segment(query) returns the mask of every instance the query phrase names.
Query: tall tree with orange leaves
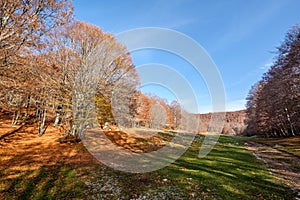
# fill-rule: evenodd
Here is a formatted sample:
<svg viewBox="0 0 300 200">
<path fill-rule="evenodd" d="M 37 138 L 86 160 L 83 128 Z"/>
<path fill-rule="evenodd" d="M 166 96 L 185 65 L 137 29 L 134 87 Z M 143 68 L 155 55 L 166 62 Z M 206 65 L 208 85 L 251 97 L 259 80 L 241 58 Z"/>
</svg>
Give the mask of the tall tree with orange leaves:
<svg viewBox="0 0 300 200">
<path fill-rule="evenodd" d="M 98 114 L 104 113 L 100 110 L 101 106 L 94 107 L 100 102 L 107 103 L 109 108 L 114 102 L 114 116 L 116 118 L 124 123 L 128 120 L 129 116 L 124 116 L 126 110 L 122 107 L 129 107 L 130 98 L 138 83 L 138 77 L 133 65 L 129 54 L 124 46 L 117 42 L 114 36 L 103 32 L 99 27 L 79 21 L 75 21 L 62 29 L 58 29 L 54 35 L 51 42 L 53 45 L 47 59 L 51 59 L 52 65 L 58 67 L 58 71 L 57 76 L 49 77 L 51 80 L 46 83 L 56 82 L 55 88 L 59 94 L 56 100 L 57 116 L 63 117 L 66 124 L 71 126 L 66 129 L 68 134 L 74 135 L 79 137 L 83 136 L 85 128 L 89 126 L 93 126 L 98 123 L 95 119 L 98 117 L 94 110 L 99 110 Z M 104 98 L 104 101 L 99 101 L 99 98 Z M 112 113 L 108 110 L 107 113 Z"/>
</svg>

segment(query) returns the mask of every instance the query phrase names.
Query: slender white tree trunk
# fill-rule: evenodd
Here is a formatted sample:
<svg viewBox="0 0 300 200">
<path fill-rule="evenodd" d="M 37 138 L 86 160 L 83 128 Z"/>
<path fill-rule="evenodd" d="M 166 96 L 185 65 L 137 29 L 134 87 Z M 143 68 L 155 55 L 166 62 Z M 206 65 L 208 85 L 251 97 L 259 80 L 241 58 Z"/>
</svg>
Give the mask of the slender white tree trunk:
<svg viewBox="0 0 300 200">
<path fill-rule="evenodd" d="M 54 123 L 54 127 L 57 127 L 60 121 L 60 113 L 56 113 L 56 117 Z"/>
<path fill-rule="evenodd" d="M 43 135 L 46 129 L 45 128 L 46 114 L 46 110 L 45 108 L 42 114 L 42 118 L 39 128 L 39 134 L 40 136 Z"/>
<path fill-rule="evenodd" d="M 18 108 L 16 116 L 14 111 L 14 113 L 12 123 L 12 125 L 17 125 L 18 123 L 19 117 L 20 119 L 21 111 L 21 105 L 18 106 Z"/>
</svg>

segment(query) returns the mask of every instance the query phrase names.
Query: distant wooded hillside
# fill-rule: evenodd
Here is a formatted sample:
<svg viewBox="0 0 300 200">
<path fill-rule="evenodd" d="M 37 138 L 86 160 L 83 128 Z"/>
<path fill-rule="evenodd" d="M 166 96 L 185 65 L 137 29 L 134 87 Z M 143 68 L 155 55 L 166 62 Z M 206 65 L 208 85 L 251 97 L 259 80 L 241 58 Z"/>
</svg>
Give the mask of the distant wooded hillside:
<svg viewBox="0 0 300 200">
<path fill-rule="evenodd" d="M 241 111 L 226 112 L 226 118 L 222 132 L 222 134 L 231 135 L 240 135 L 244 132 L 245 128 L 246 110 L 239 110 Z M 200 123 L 200 132 L 206 132 L 209 130 L 210 122 L 212 115 L 212 113 L 208 113 L 206 114 L 198 114 L 197 116 L 199 117 Z M 210 125 L 213 126 L 213 125 L 214 124 Z"/>
</svg>

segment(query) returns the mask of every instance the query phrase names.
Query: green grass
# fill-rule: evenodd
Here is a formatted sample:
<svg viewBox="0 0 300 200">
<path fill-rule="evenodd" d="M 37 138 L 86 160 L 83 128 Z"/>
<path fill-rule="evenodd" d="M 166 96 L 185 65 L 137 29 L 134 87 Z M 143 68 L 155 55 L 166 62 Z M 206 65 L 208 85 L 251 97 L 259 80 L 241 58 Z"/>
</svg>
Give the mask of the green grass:
<svg viewBox="0 0 300 200">
<path fill-rule="evenodd" d="M 198 155 L 201 144 L 202 137 L 197 137 L 193 144 L 183 156 L 175 162 L 168 166 L 160 170 L 143 174 L 133 174 L 117 171 L 103 166 L 92 164 L 87 168 L 80 168 L 69 165 L 60 165 L 49 167 L 42 167 L 38 170 L 23 172 L 6 170 L 0 173 L 0 200 L 2 196 L 7 199 L 111 199 L 211 199 L 292 199 L 292 195 L 289 189 L 275 182 L 274 179 L 261 162 L 254 157 L 245 147 L 242 139 L 221 136 L 219 142 L 206 158 L 199 159 Z M 21 176 L 14 178 L 7 178 L 8 175 L 18 174 Z"/>
<path fill-rule="evenodd" d="M 6 170 L 0 174 L 0 180 L 4 186 L 1 187 L 0 193 L 0 198 L 9 199 L 63 199 L 67 199 L 80 198 L 85 196 L 87 191 L 87 187 L 77 176 L 76 169 L 74 169 L 70 166 L 58 165 L 56 166 L 47 167 L 43 166 L 37 170 L 33 170 L 24 172 L 13 170 Z M 6 178 L 10 176 L 13 178 Z M 2 192 L 3 196 L 1 194 Z"/>
<path fill-rule="evenodd" d="M 243 145 L 242 141 L 228 137 L 221 137 L 218 144 L 209 155 L 202 159 L 198 158 L 199 145 L 194 145 L 178 160 L 170 166 L 162 170 L 161 173 L 167 174 L 169 178 L 181 187 L 182 191 L 192 193 L 193 191 L 195 196 L 210 199 L 256 199 L 260 198 L 265 199 L 285 199 L 285 189 L 275 183 L 273 178 L 267 171 L 260 161 L 257 160 Z M 194 190 L 196 185 L 199 186 L 199 190 Z M 188 178 L 192 178 L 192 181 L 186 181 Z"/>
<path fill-rule="evenodd" d="M 289 189 L 275 182 L 274 179 L 261 162 L 256 159 L 246 148 L 242 140 L 228 137 L 222 136 L 212 152 L 202 160 L 198 158 L 199 149 L 201 144 L 200 138 L 196 139 L 191 147 L 182 157 L 172 164 L 160 170 L 154 172 L 143 174 L 130 174 L 103 168 L 97 170 L 99 172 L 94 174 L 93 186 L 98 192 L 103 188 L 110 188 L 107 185 L 107 180 L 111 180 L 110 187 L 116 190 L 104 190 L 95 194 L 96 197 L 102 199 L 118 199 L 114 196 L 122 197 L 125 199 L 145 197 L 147 199 L 240 199 L 290 199 L 292 194 Z M 97 175 L 98 174 L 105 174 L 105 178 Z"/>
</svg>

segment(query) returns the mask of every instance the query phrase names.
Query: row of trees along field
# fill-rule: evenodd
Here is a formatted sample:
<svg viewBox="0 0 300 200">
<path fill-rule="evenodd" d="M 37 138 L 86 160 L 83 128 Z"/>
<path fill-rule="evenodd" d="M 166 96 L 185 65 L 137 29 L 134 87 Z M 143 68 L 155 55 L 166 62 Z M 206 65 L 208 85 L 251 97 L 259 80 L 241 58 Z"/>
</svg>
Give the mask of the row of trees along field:
<svg viewBox="0 0 300 200">
<path fill-rule="evenodd" d="M 289 30 L 282 44 L 278 48 L 277 55 L 273 64 L 270 68 L 267 73 L 265 73 L 260 81 L 253 86 L 248 95 L 247 100 L 247 117 L 248 115 L 246 135 L 257 135 L 267 137 L 280 137 L 300 135 L 300 57 L 300 26 L 296 26 Z"/>
<path fill-rule="evenodd" d="M 199 125 L 200 121 L 197 115 L 189 113 L 183 109 L 179 102 L 175 100 L 169 105 L 166 100 L 152 94 L 143 94 L 137 91 L 132 99 L 133 101 L 132 105 L 134 106 L 134 111 L 132 123 L 132 127 L 146 127 L 158 129 L 166 128 L 171 129 L 176 129 L 185 130 L 191 132 L 199 132 Z"/>
<path fill-rule="evenodd" d="M 1 46 L 0 53 L 0 111 L 11 116 L 12 124 L 30 123 L 37 124 L 39 134 L 43 134 L 49 124 L 62 127 L 67 135 L 82 136 L 86 127 L 107 122 L 115 123 L 126 126 L 146 126 L 154 128 L 161 128 L 165 126 L 184 129 L 180 124 L 192 127 L 192 116 L 183 110 L 175 100 L 170 106 L 165 100 L 153 95 L 144 95 L 136 90 L 140 85 L 138 75 L 134 67 L 129 53 L 124 46 L 117 42 L 112 34 L 104 33 L 99 27 L 79 21 L 74 20 L 72 4 L 66 0 L 39 0 L 25 1 L 1 0 L 0 42 Z"/>
</svg>

